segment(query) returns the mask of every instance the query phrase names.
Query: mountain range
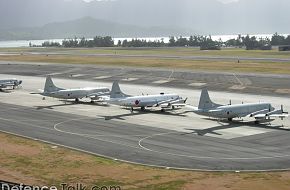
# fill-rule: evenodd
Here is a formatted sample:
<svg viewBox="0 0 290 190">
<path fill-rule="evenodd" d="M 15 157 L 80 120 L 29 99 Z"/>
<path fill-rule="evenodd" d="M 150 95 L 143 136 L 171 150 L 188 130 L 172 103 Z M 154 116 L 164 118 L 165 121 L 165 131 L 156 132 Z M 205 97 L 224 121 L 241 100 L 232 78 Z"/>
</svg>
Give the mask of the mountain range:
<svg viewBox="0 0 290 190">
<path fill-rule="evenodd" d="M 187 36 L 197 32 L 187 29 L 168 27 L 163 26 L 157 27 L 151 27 L 137 26 L 125 24 L 121 24 L 117 23 L 93 18 L 89 17 L 85 17 L 80 19 L 70 21 L 62 22 L 50 23 L 45 25 L 41 27 L 24 27 L 8 29 L 4 29 L 0 30 L 0 40 L 26 40 L 49 39 L 59 39 L 79 37 L 79 38 L 83 37 L 90 38 L 97 36 L 125 37 L 135 38 L 140 37 L 149 37 L 153 36 L 160 37 L 167 37 L 171 35 L 176 36 L 182 35 Z"/>
<path fill-rule="evenodd" d="M 264 34 L 277 32 L 280 33 L 290 33 L 290 14 L 287 13 L 290 6 L 290 0 L 179 0 L 91 0 L 86 2 L 82 0 L 0 0 L 0 39 L 55 38 L 59 38 L 75 36 L 80 36 L 111 35 L 115 37 L 162 36 L 176 35 L 199 34 L 211 35 L 218 34 Z"/>
</svg>

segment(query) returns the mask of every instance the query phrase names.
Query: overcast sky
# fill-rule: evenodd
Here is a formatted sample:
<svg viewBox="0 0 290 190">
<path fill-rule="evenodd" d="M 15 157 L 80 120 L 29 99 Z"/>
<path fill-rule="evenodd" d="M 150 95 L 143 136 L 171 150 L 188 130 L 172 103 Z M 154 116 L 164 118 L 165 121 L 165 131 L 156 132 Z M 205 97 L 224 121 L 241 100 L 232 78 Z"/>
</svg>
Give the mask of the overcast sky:
<svg viewBox="0 0 290 190">
<path fill-rule="evenodd" d="M 290 16 L 289 12 L 290 6 L 290 0 L 96 0 L 84 2 L 84 0 L 0 0 L 0 28 L 31 26 L 42 26 L 48 23 L 55 22 L 59 22 L 77 19 L 87 16 L 124 24 L 136 25 L 149 27 L 154 26 L 169 26 L 192 29 L 207 34 L 268 33 L 278 32 L 279 33 L 290 33 Z"/>
</svg>

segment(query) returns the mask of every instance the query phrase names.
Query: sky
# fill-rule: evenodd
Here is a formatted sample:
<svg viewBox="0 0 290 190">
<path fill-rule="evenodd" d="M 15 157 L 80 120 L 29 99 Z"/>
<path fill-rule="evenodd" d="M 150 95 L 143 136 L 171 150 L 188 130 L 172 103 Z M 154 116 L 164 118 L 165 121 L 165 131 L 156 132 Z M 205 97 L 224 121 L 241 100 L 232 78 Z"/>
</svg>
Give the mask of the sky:
<svg viewBox="0 0 290 190">
<path fill-rule="evenodd" d="M 0 28 L 25 27 L 38 27 L 43 26 L 49 23 L 61 22 L 78 19 L 89 16 L 96 19 L 100 19 L 118 23 L 147 27 L 154 27 L 167 26 L 193 30 L 198 33 L 209 34 L 215 34 L 262 33 L 264 34 L 277 32 L 280 33 L 290 33 L 290 16 L 289 12 L 290 4 L 290 0 L 85 0 L 53 0 L 0 0 Z"/>
<path fill-rule="evenodd" d="M 235 3 L 239 1 L 240 0 L 218 0 L 218 1 L 223 3 L 226 4 L 231 3 Z"/>
</svg>

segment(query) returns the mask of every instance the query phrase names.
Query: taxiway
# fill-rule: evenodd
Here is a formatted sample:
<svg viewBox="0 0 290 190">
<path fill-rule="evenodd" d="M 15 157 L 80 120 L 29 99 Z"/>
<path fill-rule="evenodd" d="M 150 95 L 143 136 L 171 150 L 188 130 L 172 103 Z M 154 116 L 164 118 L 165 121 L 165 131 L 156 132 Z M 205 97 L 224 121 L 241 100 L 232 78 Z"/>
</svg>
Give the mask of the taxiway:
<svg viewBox="0 0 290 190">
<path fill-rule="evenodd" d="M 127 162 L 160 167 L 193 170 L 222 171 L 252 171 L 285 170 L 290 168 L 290 121 L 288 117 L 285 121 L 276 120 L 271 126 L 261 125 L 255 125 L 249 121 L 242 121 L 230 123 L 198 116 L 185 110 L 161 113 L 157 110 L 141 112 L 137 110 L 132 114 L 126 109 L 101 103 L 92 104 L 87 100 L 81 103 L 65 102 L 51 98 L 43 100 L 41 96 L 29 94 L 43 88 L 46 71 L 40 72 L 33 70 L 34 76 L 28 76 L 26 70 L 19 70 L 16 77 L 24 81 L 22 89 L 5 93 L 0 93 L 0 131 L 18 135 L 50 143 L 75 149 L 89 153 Z M 125 82 L 120 84 L 124 92 L 135 95 L 165 92 L 177 93 L 189 99 L 188 104 L 197 105 L 201 90 L 145 84 Z M 239 93 L 221 92 L 214 91 L 209 94 L 215 102 L 227 104 L 231 98 L 232 103 L 267 101 L 272 102 L 274 107 L 279 107 L 282 103 L 286 110 L 290 110 L 289 97 L 261 95 L 255 95 Z M 111 82 L 104 80 L 90 81 L 76 78 L 72 79 L 54 78 L 55 84 L 62 87 L 101 86 L 111 86 Z M 1 74 L 2 79 L 12 75 Z M 50 65 L 48 68 L 54 67 Z M 57 67 L 65 67 L 61 65 Z"/>
</svg>

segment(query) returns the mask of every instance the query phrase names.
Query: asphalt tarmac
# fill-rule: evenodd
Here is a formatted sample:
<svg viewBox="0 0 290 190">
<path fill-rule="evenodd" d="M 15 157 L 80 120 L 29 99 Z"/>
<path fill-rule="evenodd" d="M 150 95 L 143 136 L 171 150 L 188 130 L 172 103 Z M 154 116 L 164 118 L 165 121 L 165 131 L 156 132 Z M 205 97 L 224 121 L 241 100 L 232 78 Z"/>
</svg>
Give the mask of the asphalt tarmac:
<svg viewBox="0 0 290 190">
<path fill-rule="evenodd" d="M 110 82 L 117 80 L 121 81 L 124 83 L 145 85 L 167 87 L 191 89 L 200 89 L 206 86 L 209 90 L 263 95 L 270 95 L 290 97 L 290 75 L 284 75 L 259 74 L 243 73 L 214 72 L 200 71 L 177 70 L 161 69 L 142 68 L 122 67 L 118 67 L 95 65 L 62 64 L 34 63 L 11 62 L 0 61 L 0 68 L 1 74 L 31 76 L 45 76 L 48 74 L 52 75 L 57 78 L 69 78 L 79 80 L 93 81 L 97 82 L 101 81 Z"/>
<path fill-rule="evenodd" d="M 132 114 L 126 109 L 101 103 L 90 104 L 86 99 L 77 104 L 71 101 L 66 102 L 51 98 L 42 99 L 41 95 L 32 95 L 31 92 L 35 92 L 43 87 L 46 73 L 53 71 L 58 72 L 60 67 L 67 70 L 67 66 L 59 65 L 44 65 L 34 67 L 29 64 L 27 69 L 25 65 L 21 69 L 17 69 L 18 76 L 1 74 L 0 78 L 15 77 L 23 80 L 23 87 L 14 91 L 8 91 L 0 93 L 0 131 L 9 133 L 79 150 L 85 152 L 127 162 L 160 167 L 192 170 L 215 171 L 254 171 L 285 170 L 290 168 L 290 122 L 289 118 L 283 121 L 278 120 L 269 125 L 255 125 L 249 120 L 231 122 L 214 120 L 196 115 L 185 109 L 163 113 L 158 110 L 150 110 L 143 112 L 137 110 Z M 127 93 L 135 95 L 146 94 L 152 94 L 161 92 L 173 92 L 189 98 L 188 103 L 197 106 L 200 90 L 196 89 L 158 85 L 144 84 L 121 80 L 121 89 Z M 288 112 L 290 107 L 288 97 L 248 94 L 210 91 L 210 95 L 215 102 L 225 104 L 231 99 L 233 103 L 248 102 L 268 101 L 278 108 L 282 103 Z M 54 81 L 56 85 L 61 87 L 104 86 L 110 87 L 111 82 L 106 80 L 86 80 L 86 76 L 82 79 L 80 71 L 87 67 L 79 67 L 78 71 L 76 66 L 71 66 L 75 75 L 79 74 L 78 77 L 69 77 L 65 80 L 63 75 L 55 75 Z M 15 72 L 17 66 L 12 64 L 9 68 L 1 64 L 1 73 Z M 28 68 L 32 68 L 32 77 L 28 73 Z M 87 71 L 95 74 L 97 77 L 98 71 Z M 48 70 L 43 69 L 45 66 Z"/>
</svg>

